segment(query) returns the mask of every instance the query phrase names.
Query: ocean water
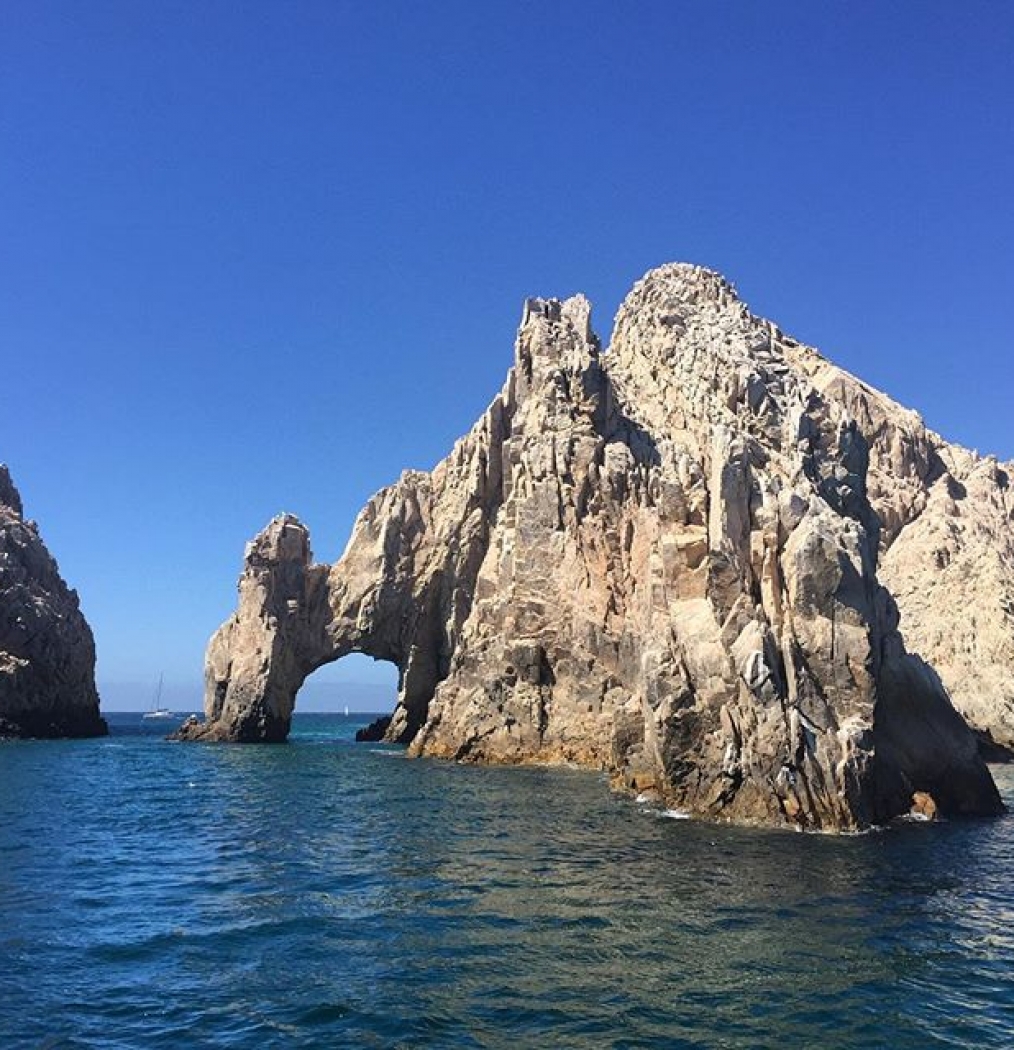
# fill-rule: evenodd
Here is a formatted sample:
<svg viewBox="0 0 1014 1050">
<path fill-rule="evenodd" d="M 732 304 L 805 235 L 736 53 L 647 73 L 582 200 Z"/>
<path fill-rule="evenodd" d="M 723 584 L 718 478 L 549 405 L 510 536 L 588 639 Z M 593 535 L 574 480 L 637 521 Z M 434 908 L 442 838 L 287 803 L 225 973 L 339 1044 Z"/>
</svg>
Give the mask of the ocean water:
<svg viewBox="0 0 1014 1050">
<path fill-rule="evenodd" d="M 0 744 L 0 1048 L 456 1047 L 469 1048 L 1010 1047 L 1014 1041 L 1014 820 L 904 826 L 851 838 L 715 827 L 669 818 L 611 794 L 601 776 L 572 770 L 480 768 L 406 759 L 397 748 L 352 743 L 352 733 L 371 716 L 297 716 L 290 745 L 233 747 L 169 744 L 135 715 L 114 715 L 108 740 Z M 996 769 L 1007 804 L 1014 803 L 1014 772 Z"/>
</svg>

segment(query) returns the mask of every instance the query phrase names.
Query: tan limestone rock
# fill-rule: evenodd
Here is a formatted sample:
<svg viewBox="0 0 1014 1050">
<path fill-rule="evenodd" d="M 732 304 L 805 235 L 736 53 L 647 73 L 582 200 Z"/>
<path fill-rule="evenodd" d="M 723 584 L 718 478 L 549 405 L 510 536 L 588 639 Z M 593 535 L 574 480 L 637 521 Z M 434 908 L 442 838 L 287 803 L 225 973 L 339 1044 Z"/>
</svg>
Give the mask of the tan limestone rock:
<svg viewBox="0 0 1014 1050">
<path fill-rule="evenodd" d="M 938 813 L 937 806 L 932 796 L 925 792 L 916 791 L 913 796 L 911 808 L 909 814 L 913 819 L 922 820 L 936 820 Z"/>
</svg>

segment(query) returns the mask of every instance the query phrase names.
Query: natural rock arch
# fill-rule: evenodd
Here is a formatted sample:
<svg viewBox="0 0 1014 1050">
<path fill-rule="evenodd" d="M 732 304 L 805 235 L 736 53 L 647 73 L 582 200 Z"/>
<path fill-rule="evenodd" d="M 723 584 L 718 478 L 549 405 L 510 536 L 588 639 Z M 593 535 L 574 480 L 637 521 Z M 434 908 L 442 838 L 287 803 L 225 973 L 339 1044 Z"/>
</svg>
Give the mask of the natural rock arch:
<svg viewBox="0 0 1014 1050">
<path fill-rule="evenodd" d="M 239 586 L 241 612 L 225 623 L 210 642 L 206 662 L 207 723 L 201 735 L 208 739 L 279 742 L 287 738 L 298 691 L 309 674 L 354 652 L 395 664 L 399 673 L 398 729 L 392 729 L 393 739 L 409 740 L 425 721 L 427 703 L 441 675 L 439 660 L 442 641 L 433 629 L 430 588 L 404 587 L 413 574 L 395 571 L 407 551 L 392 541 L 393 534 L 411 536 L 418 507 L 410 497 L 396 508 L 387 502 L 379 516 L 362 514 L 343 567 L 313 563 L 308 530 L 292 515 L 277 516 L 248 546 Z"/>
<path fill-rule="evenodd" d="M 308 529 L 293 515 L 277 516 L 247 547 L 239 587 L 238 611 L 212 637 L 206 657 L 206 723 L 184 729 L 183 738 L 243 741 L 280 741 L 287 738 L 297 691 L 311 672 L 354 651 L 393 663 L 399 671 L 398 702 L 386 737 L 392 741 L 411 742 L 424 726 L 437 685 L 448 676 L 476 595 L 483 588 L 478 578 L 501 513 L 514 485 L 526 482 L 526 466 L 519 456 L 505 466 L 513 434 L 539 425 L 545 391 L 559 388 L 567 424 L 583 424 L 584 440 L 596 445 L 603 430 L 632 464 L 658 465 L 658 451 L 644 430 L 621 411 L 606 373 L 599 366 L 599 341 L 590 328 L 590 304 L 581 296 L 567 302 L 528 300 L 515 365 L 502 392 L 468 434 L 433 472 L 406 471 L 395 484 L 374 496 L 358 516 L 344 554 L 332 565 L 313 563 Z M 520 643 L 508 668 L 538 684 L 542 657 L 526 643 Z M 578 405 L 571 407 L 562 365 L 579 381 Z M 550 330 L 555 335 L 550 354 L 544 338 Z"/>
<path fill-rule="evenodd" d="M 506 385 L 474 427 L 431 473 L 410 472 L 373 498 L 360 514 L 345 552 L 333 566 L 312 564 L 307 531 L 293 516 L 278 517 L 248 546 L 238 609 L 208 645 L 206 723 L 185 728 L 185 738 L 284 740 L 298 686 L 313 669 L 354 650 L 396 663 L 400 673 L 399 699 L 387 738 L 409 742 L 411 752 L 478 761 L 572 761 L 609 770 L 617 783 L 712 818 L 836 828 L 863 826 L 907 811 L 917 793 L 929 793 L 945 814 L 998 812 L 1001 803 L 971 734 L 929 668 L 904 650 L 895 602 L 876 577 L 883 521 L 897 543 L 898 521 L 874 512 L 867 481 L 890 487 L 889 465 L 915 447 L 910 425 L 891 426 L 892 404 L 749 312 L 719 274 L 676 264 L 652 272 L 636 286 L 619 311 L 611 350 L 602 355 L 585 298 L 528 301 Z M 858 408 L 881 429 L 864 432 Z"/>
</svg>

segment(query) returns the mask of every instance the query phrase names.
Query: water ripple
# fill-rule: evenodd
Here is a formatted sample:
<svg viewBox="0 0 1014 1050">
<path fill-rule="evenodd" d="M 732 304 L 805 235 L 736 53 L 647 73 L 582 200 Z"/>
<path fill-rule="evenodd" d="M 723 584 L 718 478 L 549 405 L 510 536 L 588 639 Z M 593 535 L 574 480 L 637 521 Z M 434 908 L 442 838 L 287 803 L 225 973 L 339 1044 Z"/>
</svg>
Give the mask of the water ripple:
<svg viewBox="0 0 1014 1050">
<path fill-rule="evenodd" d="M 390 760 L 395 751 L 352 745 L 353 720 L 305 716 L 290 747 L 213 748 L 172 746 L 121 718 L 109 740 L 7 745 L 0 753 L 0 1047 L 62 1050 L 181 1047 L 561 1047 L 1005 1047 L 1014 1022 L 1014 820 L 900 827 L 879 835 L 838 838 L 714 827 L 664 818 L 610 794 L 601 778 L 565 769 L 490 769 Z M 1001 789 L 1014 802 L 1014 775 L 1000 769 Z"/>
</svg>

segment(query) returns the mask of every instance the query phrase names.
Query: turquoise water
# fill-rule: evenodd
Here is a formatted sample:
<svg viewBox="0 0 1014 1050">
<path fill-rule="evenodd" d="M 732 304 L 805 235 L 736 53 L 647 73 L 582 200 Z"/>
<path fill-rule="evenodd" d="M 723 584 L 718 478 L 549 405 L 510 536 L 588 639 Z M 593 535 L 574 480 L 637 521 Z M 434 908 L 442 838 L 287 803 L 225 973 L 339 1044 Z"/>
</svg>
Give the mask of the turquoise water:
<svg viewBox="0 0 1014 1050">
<path fill-rule="evenodd" d="M 108 740 L 0 744 L 0 1048 L 317 1047 L 687 1047 L 1008 1047 L 1014 1031 L 1014 820 L 902 828 L 846 839 L 721 828 L 666 818 L 610 794 L 601 777 L 569 770 L 476 768 L 405 759 L 397 749 L 351 743 L 352 731 L 371 717 L 298 716 L 290 746 L 230 747 L 169 745 L 135 716 L 114 715 Z M 1008 804 L 1014 801 L 1014 773 L 996 770 Z"/>
</svg>

